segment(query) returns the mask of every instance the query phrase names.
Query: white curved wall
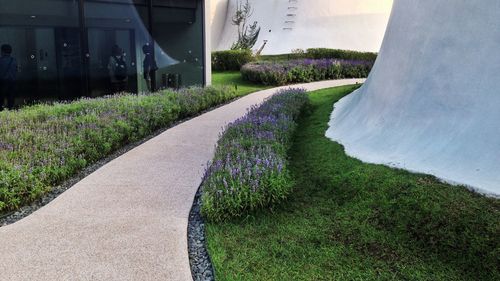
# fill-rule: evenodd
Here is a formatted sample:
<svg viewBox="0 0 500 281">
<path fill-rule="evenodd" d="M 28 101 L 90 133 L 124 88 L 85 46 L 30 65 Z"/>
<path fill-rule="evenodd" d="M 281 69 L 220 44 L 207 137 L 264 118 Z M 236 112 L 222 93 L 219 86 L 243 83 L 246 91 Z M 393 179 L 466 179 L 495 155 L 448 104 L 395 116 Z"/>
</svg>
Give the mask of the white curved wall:
<svg viewBox="0 0 500 281">
<path fill-rule="evenodd" d="M 343 144 L 347 153 L 367 162 L 380 163 L 411 170 L 435 175 L 447 181 L 467 185 L 485 193 L 500 195 L 500 0 L 395 0 L 394 7 L 382 48 L 372 73 L 363 87 L 336 104 L 327 136 Z"/>
<path fill-rule="evenodd" d="M 295 1 L 283 0 L 249 0 L 254 10 L 251 22 L 257 21 L 262 29 L 259 39 L 254 48 L 259 49 L 265 39 L 268 43 L 262 54 L 275 54 L 288 53 L 293 49 L 299 48 L 304 49 L 318 47 L 323 47 L 377 52 L 380 47 L 387 24 L 390 12 L 390 8 L 393 0 L 299 0 Z M 214 4 L 217 8 L 214 12 L 214 19 L 224 19 L 223 27 L 218 23 L 212 25 L 213 40 L 212 50 L 228 50 L 237 38 L 237 28 L 231 24 L 231 19 L 237 8 L 237 0 L 215 0 L 223 5 Z"/>
<path fill-rule="evenodd" d="M 229 0 L 210 0 L 210 26 L 209 28 L 211 32 L 211 40 L 212 44 L 219 44 L 226 20 L 228 16 L 228 12 Z"/>
</svg>

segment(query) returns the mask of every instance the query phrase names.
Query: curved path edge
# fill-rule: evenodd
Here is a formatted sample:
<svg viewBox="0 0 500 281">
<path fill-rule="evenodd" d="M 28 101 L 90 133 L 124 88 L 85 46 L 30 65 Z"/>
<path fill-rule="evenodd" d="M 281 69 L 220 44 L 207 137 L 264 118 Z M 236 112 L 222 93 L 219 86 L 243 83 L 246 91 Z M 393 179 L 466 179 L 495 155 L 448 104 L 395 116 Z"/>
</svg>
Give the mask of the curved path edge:
<svg viewBox="0 0 500 281">
<path fill-rule="evenodd" d="M 113 160 L 79 182 L 48 204 L 29 216 L 15 223 L 0 228 L 0 280 L 177 280 L 184 281 L 192 279 L 188 256 L 187 233 L 189 215 L 195 195 L 201 183 L 206 164 L 212 159 L 218 138 L 225 125 L 244 115 L 249 107 L 260 103 L 281 88 L 300 87 L 310 91 L 365 82 L 363 78 L 342 80 L 326 81 L 275 88 L 257 92 L 243 97 L 233 102 L 178 125 Z"/>
</svg>

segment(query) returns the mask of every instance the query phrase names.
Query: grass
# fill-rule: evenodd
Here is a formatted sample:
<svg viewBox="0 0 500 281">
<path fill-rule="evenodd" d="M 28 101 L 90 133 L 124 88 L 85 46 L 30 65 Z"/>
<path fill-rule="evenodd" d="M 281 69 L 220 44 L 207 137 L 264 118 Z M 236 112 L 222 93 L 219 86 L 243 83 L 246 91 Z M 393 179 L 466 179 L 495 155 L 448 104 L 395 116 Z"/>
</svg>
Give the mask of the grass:
<svg viewBox="0 0 500 281">
<path fill-rule="evenodd" d="M 342 146 L 324 137 L 333 103 L 355 88 L 348 86 L 314 92 L 310 96 L 312 107 L 300 122 L 291 152 L 291 169 L 296 181 L 293 192 L 286 203 L 231 222 L 207 224 L 207 235 L 208 247 L 216 272 L 217 280 L 422 280 L 500 280 L 499 266 L 500 248 L 500 204 L 498 200 L 482 197 L 463 188 L 444 184 L 430 176 L 415 174 L 379 165 L 366 164 L 347 156 Z"/>
<path fill-rule="evenodd" d="M 271 87 L 246 81 L 243 80 L 239 71 L 226 71 L 224 72 L 212 72 L 212 84 L 215 86 L 222 85 L 231 86 L 235 87 L 238 95 L 242 96 L 254 92 L 270 88 Z"/>
</svg>

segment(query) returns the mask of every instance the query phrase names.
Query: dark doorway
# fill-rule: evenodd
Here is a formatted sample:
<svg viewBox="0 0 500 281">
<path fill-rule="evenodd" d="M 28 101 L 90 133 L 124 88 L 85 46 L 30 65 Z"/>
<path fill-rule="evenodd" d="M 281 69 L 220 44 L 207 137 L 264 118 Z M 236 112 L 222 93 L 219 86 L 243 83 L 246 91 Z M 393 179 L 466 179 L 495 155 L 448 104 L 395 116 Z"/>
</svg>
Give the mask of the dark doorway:
<svg viewBox="0 0 500 281">
<path fill-rule="evenodd" d="M 128 78 L 126 86 L 126 91 L 131 92 L 137 92 L 137 74 L 136 70 L 137 61 L 135 52 L 136 48 L 135 46 L 134 29 L 93 28 L 89 28 L 87 32 L 88 36 L 89 62 L 89 82 L 90 96 L 95 97 L 113 93 L 111 85 L 111 75 L 108 67 L 112 53 L 112 48 L 116 45 L 123 49 L 124 59 L 127 65 Z"/>
<path fill-rule="evenodd" d="M 78 28 L 30 27 L 0 27 L 0 43 L 9 43 L 13 48 L 12 56 L 18 61 L 18 73 L 16 99 L 17 104 L 34 101 L 53 100 L 59 98 L 71 98 L 81 96 L 82 92 L 81 88 L 82 82 L 81 77 L 82 71 L 80 46 Z"/>
</svg>

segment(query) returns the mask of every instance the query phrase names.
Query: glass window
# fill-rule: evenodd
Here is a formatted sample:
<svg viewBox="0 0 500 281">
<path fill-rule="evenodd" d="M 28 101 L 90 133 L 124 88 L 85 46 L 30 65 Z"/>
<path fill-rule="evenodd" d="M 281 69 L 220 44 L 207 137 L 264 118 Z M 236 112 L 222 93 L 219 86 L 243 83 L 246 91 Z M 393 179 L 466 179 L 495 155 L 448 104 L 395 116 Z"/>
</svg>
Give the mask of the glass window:
<svg viewBox="0 0 500 281">
<path fill-rule="evenodd" d="M 129 92 L 146 91 L 147 87 L 142 66 L 143 55 L 143 46 L 151 44 L 148 29 L 148 10 L 146 5 L 140 5 L 138 1 L 122 0 L 109 2 L 87 0 L 84 5 L 85 11 L 85 21 L 88 37 L 88 53 L 86 54 L 89 68 L 89 81 L 91 96 L 97 96 L 119 92 Z"/>
<path fill-rule="evenodd" d="M 0 25 L 18 25 L 41 26 L 55 26 L 78 27 L 79 23 L 78 18 L 78 0 L 14 0 L 0 0 Z"/>
<path fill-rule="evenodd" d="M 12 57 L 17 63 L 17 74 L 15 95 L 16 103 L 20 104 L 35 100 L 71 99 L 86 95 L 94 97 L 119 92 L 144 92 L 167 87 L 177 87 L 203 84 L 204 71 L 203 66 L 203 10 L 202 0 L 17 0 L 0 0 L 0 45 L 7 44 L 12 47 L 12 54 L 2 60 L 7 64 Z"/>
<path fill-rule="evenodd" d="M 153 0 L 153 4 L 158 7 L 164 7 L 181 8 L 185 8 L 194 9 L 198 8 L 198 1 L 196 0 Z"/>
<path fill-rule="evenodd" d="M 72 98 L 83 94 L 81 77 L 82 71 L 81 48 L 78 13 L 78 0 L 18 0 L 14 1 L 8 0 L 0 0 L 0 44 L 9 44 L 12 48 L 11 57 L 16 60 L 18 68 L 16 88 L 14 95 L 17 104 L 33 100 L 42 100 L 58 98 Z"/>
<path fill-rule="evenodd" d="M 185 1 L 185 5 L 191 5 L 191 8 L 187 8 L 167 7 L 168 2 L 173 5 L 180 1 L 154 1 L 153 14 L 153 30 L 154 38 L 156 43 L 155 50 L 156 57 L 159 69 L 156 74 L 156 84 L 158 88 L 169 87 L 177 87 L 189 85 L 202 85 L 204 76 L 203 59 L 203 26 L 201 1 Z"/>
</svg>

